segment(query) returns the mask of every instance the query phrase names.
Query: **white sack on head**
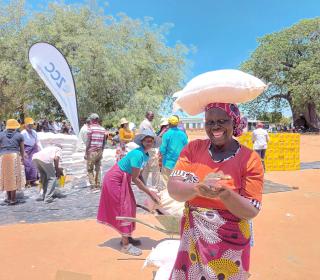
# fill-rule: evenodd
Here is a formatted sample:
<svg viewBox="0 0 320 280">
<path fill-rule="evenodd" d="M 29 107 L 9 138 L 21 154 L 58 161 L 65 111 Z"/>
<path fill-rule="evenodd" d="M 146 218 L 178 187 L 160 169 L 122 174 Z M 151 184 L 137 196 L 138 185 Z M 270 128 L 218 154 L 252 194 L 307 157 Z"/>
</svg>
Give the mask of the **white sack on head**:
<svg viewBox="0 0 320 280">
<path fill-rule="evenodd" d="M 190 81 L 183 90 L 176 95 L 178 97 L 174 104 L 174 108 L 180 108 L 191 115 L 196 115 L 204 111 L 206 106 L 210 103 L 218 102 L 223 103 L 244 103 L 253 100 L 263 92 L 267 87 L 267 85 L 259 79 L 251 75 L 238 70 L 218 70 L 205 73 L 197 76 Z"/>
</svg>

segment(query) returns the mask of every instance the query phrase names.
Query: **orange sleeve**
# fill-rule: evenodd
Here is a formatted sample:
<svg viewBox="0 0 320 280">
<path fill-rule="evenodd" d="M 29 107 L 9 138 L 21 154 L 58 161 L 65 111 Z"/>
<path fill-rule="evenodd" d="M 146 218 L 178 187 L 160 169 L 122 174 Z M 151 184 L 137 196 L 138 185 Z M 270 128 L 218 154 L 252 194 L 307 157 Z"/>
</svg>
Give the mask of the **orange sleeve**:
<svg viewBox="0 0 320 280">
<path fill-rule="evenodd" d="M 199 178 L 198 177 L 195 173 L 195 165 L 193 162 L 192 156 L 192 152 L 190 151 L 194 151 L 195 146 L 193 146 L 197 143 L 191 142 L 181 151 L 180 156 L 172 173 L 171 174 L 172 177 L 176 177 L 175 176 L 183 178 L 185 182 L 191 183 L 195 183 L 199 182 Z"/>
<path fill-rule="evenodd" d="M 181 152 L 178 160 L 174 169 L 176 171 L 181 171 L 192 172 L 192 163 L 191 152 L 192 148 L 189 146 L 193 145 L 190 143 L 189 144 L 185 146 Z"/>
<path fill-rule="evenodd" d="M 249 159 L 247 163 L 245 173 L 242 182 L 242 187 L 240 193 L 243 196 L 251 200 L 253 204 L 260 204 L 258 205 L 254 205 L 258 208 L 260 208 L 261 200 L 262 202 L 262 197 L 264 178 L 264 173 L 263 166 L 259 157 L 255 152 L 251 152 Z"/>
</svg>

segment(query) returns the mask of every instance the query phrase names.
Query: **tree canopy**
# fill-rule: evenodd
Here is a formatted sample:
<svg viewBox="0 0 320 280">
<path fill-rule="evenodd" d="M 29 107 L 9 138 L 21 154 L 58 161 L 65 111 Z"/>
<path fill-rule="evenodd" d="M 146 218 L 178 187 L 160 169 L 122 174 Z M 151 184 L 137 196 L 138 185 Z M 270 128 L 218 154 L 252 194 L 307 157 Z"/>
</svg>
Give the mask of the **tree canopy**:
<svg viewBox="0 0 320 280">
<path fill-rule="evenodd" d="M 319 117 L 320 103 L 320 18 L 303 20 L 289 28 L 270 34 L 258 39 L 259 45 L 248 60 L 241 65 L 242 70 L 249 72 L 269 83 L 269 88 L 264 94 L 254 101 L 243 106 L 251 116 L 257 116 L 258 113 L 264 111 L 268 108 L 280 112 L 283 106 L 289 104 L 292 111 L 294 122 L 303 115 L 311 129 L 320 129 Z"/>
<path fill-rule="evenodd" d="M 2 3 L 0 15 L 0 117 L 8 117 L 18 113 L 31 115 L 35 117 L 58 117 L 64 115 L 59 105 L 32 68 L 28 60 L 28 50 L 33 43 L 43 41 L 53 44 L 63 53 L 71 66 L 77 89 L 80 116 L 84 118 L 91 112 L 96 112 L 104 118 L 105 124 L 116 125 L 121 116 L 136 122 L 142 119 L 146 110 L 158 110 L 162 101 L 168 96 L 180 88 L 187 65 L 186 56 L 189 50 L 185 45 L 178 43 L 174 46 L 167 46 L 166 35 L 169 29 L 168 25 L 157 26 L 149 19 L 132 19 L 123 14 L 114 16 L 95 11 L 86 6 L 73 6 L 61 4 L 51 4 L 46 8 L 31 15 L 26 12 L 23 0 L 16 0 L 6 4 Z"/>
</svg>

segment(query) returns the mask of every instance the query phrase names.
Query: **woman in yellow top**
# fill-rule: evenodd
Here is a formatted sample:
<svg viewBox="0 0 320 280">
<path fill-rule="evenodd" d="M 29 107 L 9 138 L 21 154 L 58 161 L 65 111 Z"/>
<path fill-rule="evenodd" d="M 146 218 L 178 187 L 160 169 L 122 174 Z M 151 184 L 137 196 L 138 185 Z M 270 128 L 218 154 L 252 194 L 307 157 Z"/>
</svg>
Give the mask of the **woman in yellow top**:
<svg viewBox="0 0 320 280">
<path fill-rule="evenodd" d="M 134 132 L 129 129 L 129 122 L 125 119 L 127 118 L 122 118 L 120 121 L 120 125 L 119 134 L 120 144 L 122 141 L 125 145 L 126 144 L 133 141 L 134 137 Z"/>
<path fill-rule="evenodd" d="M 120 121 L 119 137 L 119 141 L 120 143 L 116 151 L 116 158 L 117 162 L 125 156 L 127 152 L 126 149 L 126 144 L 133 141 L 135 134 L 134 136 L 134 132 L 129 129 L 129 122 L 125 119 L 127 118 L 122 118 Z"/>
</svg>

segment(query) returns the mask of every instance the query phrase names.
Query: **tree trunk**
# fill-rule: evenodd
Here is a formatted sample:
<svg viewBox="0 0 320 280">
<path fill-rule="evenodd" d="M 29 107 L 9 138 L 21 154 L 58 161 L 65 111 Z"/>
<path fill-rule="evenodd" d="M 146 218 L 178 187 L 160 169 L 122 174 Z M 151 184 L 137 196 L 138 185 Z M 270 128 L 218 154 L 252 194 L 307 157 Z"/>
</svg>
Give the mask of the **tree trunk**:
<svg viewBox="0 0 320 280">
<path fill-rule="evenodd" d="M 294 126 L 298 128 L 299 127 L 304 127 L 304 130 L 309 131 L 314 131 L 319 132 L 320 130 L 320 119 L 319 114 L 317 111 L 316 106 L 314 102 L 310 102 L 304 106 L 299 107 L 293 106 L 291 106 L 293 114 L 293 118 Z"/>
<path fill-rule="evenodd" d="M 24 123 L 25 115 L 24 109 L 24 105 L 20 105 L 18 108 L 19 120 L 21 123 Z"/>
</svg>

